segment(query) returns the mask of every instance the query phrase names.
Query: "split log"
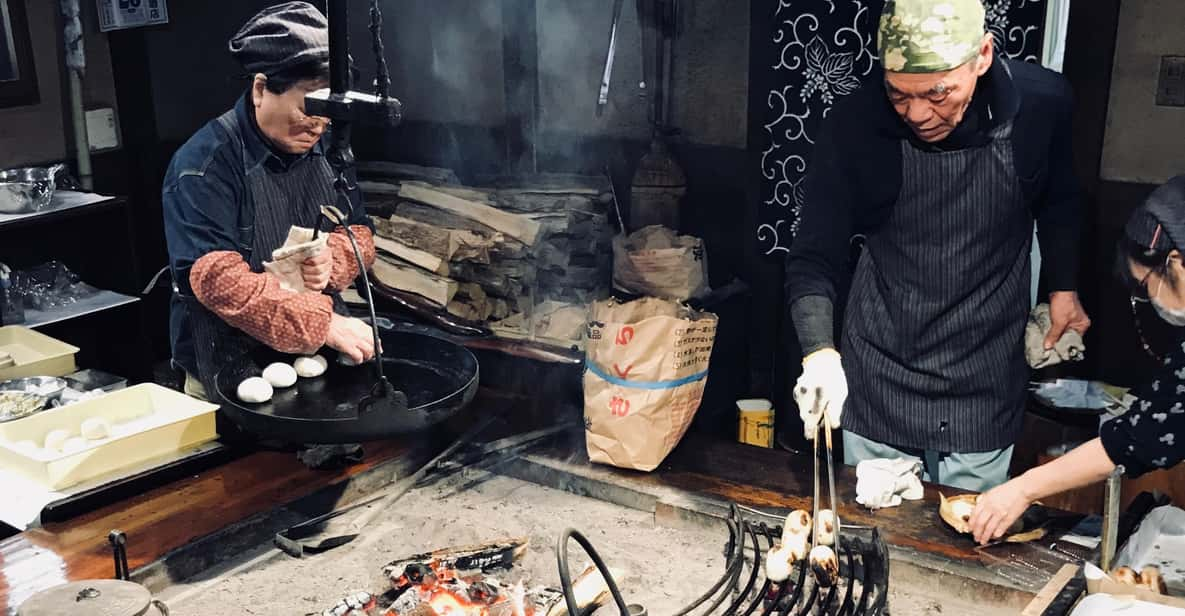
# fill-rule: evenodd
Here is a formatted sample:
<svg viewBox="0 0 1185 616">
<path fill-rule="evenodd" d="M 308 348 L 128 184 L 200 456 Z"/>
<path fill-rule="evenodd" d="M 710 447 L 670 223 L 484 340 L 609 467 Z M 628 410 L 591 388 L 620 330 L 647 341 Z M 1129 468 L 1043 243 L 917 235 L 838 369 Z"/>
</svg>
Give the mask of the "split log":
<svg viewBox="0 0 1185 616">
<path fill-rule="evenodd" d="M 372 271 L 376 280 L 386 286 L 416 294 L 441 307 L 447 306 L 457 291 L 458 285 L 456 281 L 442 277 L 419 268 L 409 263 L 399 261 L 381 254 L 376 258 Z"/>
<path fill-rule="evenodd" d="M 435 184 L 461 184 L 453 169 L 423 166 L 385 161 L 357 161 L 357 172 L 362 176 L 382 177 L 403 180 L 423 181 Z"/>
<path fill-rule="evenodd" d="M 486 544 L 441 549 L 395 560 L 383 567 L 384 576 L 396 587 L 412 582 L 404 575 L 409 567 L 424 567 L 462 571 L 486 571 L 496 568 L 509 568 L 522 558 L 527 549 L 528 539 L 524 537 L 500 540 Z"/>
<path fill-rule="evenodd" d="M 489 319 L 493 308 L 492 303 L 479 284 L 468 282 L 461 282 L 458 286 L 458 291 L 446 308 L 449 313 L 464 319 L 481 322 Z"/>
<path fill-rule="evenodd" d="M 429 253 L 445 261 L 450 260 L 455 252 L 452 243 L 450 230 L 430 224 L 395 215 L 388 218 L 372 217 L 377 234 L 400 242 L 409 247 Z"/>
<path fill-rule="evenodd" d="M 540 231 L 539 224 L 523 216 L 500 210 L 487 204 L 457 197 L 422 184 L 408 182 L 401 185 L 398 194 L 402 197 L 428 205 L 474 220 L 517 239 L 528 245 L 533 245 Z"/>
<path fill-rule="evenodd" d="M 377 234 L 372 238 L 377 249 L 435 274 L 448 277 L 449 272 L 449 263 L 440 257 L 409 246 L 399 241 Z"/>
<path fill-rule="evenodd" d="M 594 566 L 589 566 L 573 581 L 572 589 L 578 608 L 582 614 L 590 613 L 609 599 L 610 591 L 603 575 Z M 551 600 L 546 612 L 546 616 L 568 616 L 567 603 L 561 591 L 558 598 Z M 624 575 L 623 571 L 610 567 L 609 572 L 615 581 L 623 580 Z"/>
</svg>

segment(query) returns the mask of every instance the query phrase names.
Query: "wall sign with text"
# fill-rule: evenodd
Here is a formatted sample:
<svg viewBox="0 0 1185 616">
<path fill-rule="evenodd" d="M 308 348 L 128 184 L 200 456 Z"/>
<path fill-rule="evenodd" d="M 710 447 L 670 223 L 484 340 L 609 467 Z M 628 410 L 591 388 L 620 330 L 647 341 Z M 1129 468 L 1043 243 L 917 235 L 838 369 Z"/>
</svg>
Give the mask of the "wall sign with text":
<svg viewBox="0 0 1185 616">
<path fill-rule="evenodd" d="M 105 32 L 122 29 L 144 26 L 158 25 L 168 23 L 168 13 L 166 0 L 97 0 L 98 11 L 101 31 Z"/>
</svg>

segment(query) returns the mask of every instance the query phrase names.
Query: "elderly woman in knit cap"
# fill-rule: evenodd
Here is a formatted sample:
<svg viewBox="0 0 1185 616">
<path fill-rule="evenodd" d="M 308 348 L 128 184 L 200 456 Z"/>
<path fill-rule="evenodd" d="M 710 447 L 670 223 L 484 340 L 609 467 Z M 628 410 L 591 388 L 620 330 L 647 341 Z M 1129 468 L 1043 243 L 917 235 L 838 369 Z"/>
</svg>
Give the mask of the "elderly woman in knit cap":
<svg viewBox="0 0 1185 616">
<path fill-rule="evenodd" d="M 1137 305 L 1150 303 L 1159 317 L 1173 327 L 1173 339 L 1163 345 L 1169 352 L 1160 355 L 1140 334 L 1144 349 L 1160 363 L 1159 369 L 1131 392 L 1136 398 L 1128 412 L 1101 425 L 1099 437 L 980 496 L 969 523 L 977 541 L 984 543 L 1002 536 L 1010 526 L 1036 500 L 1103 480 L 1119 466 L 1128 477 L 1137 477 L 1149 471 L 1173 467 L 1185 458 L 1185 369 L 1185 293 L 1185 176 L 1177 176 L 1156 190 L 1128 221 L 1118 252 L 1117 273 L 1129 286 L 1134 317 Z"/>
<path fill-rule="evenodd" d="M 809 437 L 821 419 L 838 428 L 842 412 L 846 463 L 877 458 L 908 458 L 922 462 L 928 481 L 980 491 L 1006 481 L 1013 445 L 1021 428 L 1029 373 L 1022 340 L 1030 304 L 1030 253 L 1034 221 L 1038 229 L 1053 326 L 1043 344 L 1050 349 L 1070 327 L 1083 334 L 1090 323 L 1076 295 L 1078 243 L 1082 217 L 1072 163 L 1070 91 L 1062 76 L 1038 66 L 996 57 L 980 0 L 891 0 L 886 3 L 877 28 L 881 66 L 858 91 L 838 102 L 823 122 L 805 181 L 801 224 L 787 260 L 787 298 L 805 360 L 794 394 Z M 849 245 L 859 235 L 866 239 L 851 282 L 840 346 L 833 339 L 833 309 L 849 270 Z"/>
<path fill-rule="evenodd" d="M 373 236 L 356 187 L 345 201 L 337 199 L 332 168 L 327 163 L 321 137 L 329 127 L 329 120 L 304 113 L 304 96 L 328 85 L 328 28 L 325 16 L 308 2 L 290 2 L 265 9 L 250 19 L 229 42 L 229 50 L 251 77 L 251 83 L 234 107 L 201 128 L 174 155 L 163 183 L 164 221 L 175 291 L 171 308 L 171 339 L 174 362 L 186 371 L 186 393 L 205 398 L 219 367 L 259 342 L 282 352 L 310 354 L 327 345 L 358 363 L 374 356 L 371 328 L 358 319 L 347 317 L 338 294 L 359 275 L 357 259 L 341 227 L 320 236 L 321 242 L 304 242 L 302 257 L 284 270 L 273 268 L 274 251 L 289 242 L 289 236 L 311 238 L 323 205 L 335 205 L 346 213 L 368 268 L 374 259 Z"/>
</svg>

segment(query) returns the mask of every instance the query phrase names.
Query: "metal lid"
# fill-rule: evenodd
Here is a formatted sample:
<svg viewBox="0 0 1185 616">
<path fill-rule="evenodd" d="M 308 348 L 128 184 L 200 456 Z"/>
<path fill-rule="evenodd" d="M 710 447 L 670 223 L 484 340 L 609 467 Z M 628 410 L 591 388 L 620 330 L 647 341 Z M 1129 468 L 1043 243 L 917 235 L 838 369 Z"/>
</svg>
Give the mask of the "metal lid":
<svg viewBox="0 0 1185 616">
<path fill-rule="evenodd" d="M 152 595 L 144 586 L 131 582 L 119 580 L 83 580 L 46 589 L 32 596 L 18 608 L 17 616 L 75 616 L 82 613 L 91 616 L 140 616 L 148 611 Z"/>
</svg>

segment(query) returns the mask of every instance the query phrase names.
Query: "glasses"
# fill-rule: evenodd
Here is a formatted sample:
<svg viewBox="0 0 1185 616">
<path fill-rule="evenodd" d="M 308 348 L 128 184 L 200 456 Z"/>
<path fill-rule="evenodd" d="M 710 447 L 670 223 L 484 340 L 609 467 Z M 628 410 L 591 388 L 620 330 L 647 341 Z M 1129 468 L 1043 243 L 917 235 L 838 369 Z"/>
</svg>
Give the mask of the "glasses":
<svg viewBox="0 0 1185 616">
<path fill-rule="evenodd" d="M 314 132 L 318 130 L 324 130 L 332 125 L 332 120 L 322 116 L 307 115 L 299 109 L 294 110 L 293 123 L 310 132 Z"/>
</svg>

